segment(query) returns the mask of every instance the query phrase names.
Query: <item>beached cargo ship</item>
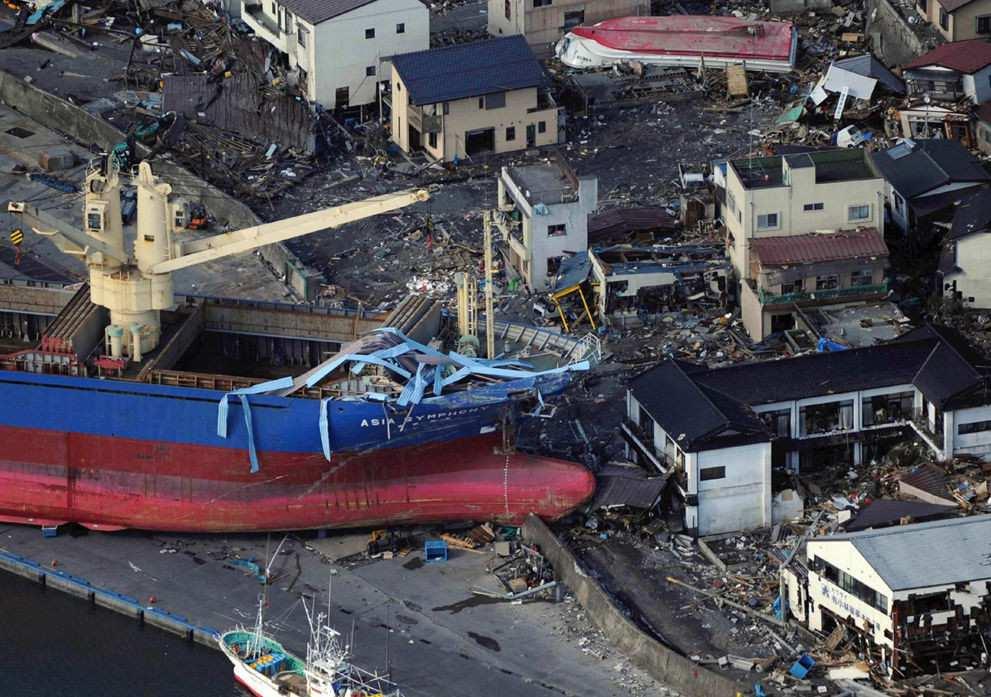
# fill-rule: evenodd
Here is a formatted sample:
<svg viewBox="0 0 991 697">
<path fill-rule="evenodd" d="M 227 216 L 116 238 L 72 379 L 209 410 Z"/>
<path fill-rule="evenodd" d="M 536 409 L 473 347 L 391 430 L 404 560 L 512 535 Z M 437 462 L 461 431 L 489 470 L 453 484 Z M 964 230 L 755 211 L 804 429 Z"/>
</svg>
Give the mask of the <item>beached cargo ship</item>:
<svg viewBox="0 0 991 697">
<path fill-rule="evenodd" d="M 569 340 L 553 351 L 533 344 L 534 330 L 504 328 L 506 340 L 527 338 L 528 358 L 481 359 L 464 352 L 442 351 L 430 339 L 440 329 L 440 306 L 423 298 L 412 298 L 383 321 L 383 326 L 344 342 L 320 344 L 312 309 L 284 307 L 247 316 L 244 306 L 219 318 L 226 303 L 189 297 L 176 304 L 168 274 L 190 255 L 214 258 L 268 238 L 263 224 L 246 237 L 241 231 L 203 240 L 184 241 L 169 221 L 179 220 L 167 188 L 146 170 L 139 181 L 139 240 L 133 255 L 122 252 L 123 234 L 114 207 L 116 174 L 95 170 L 87 180 L 86 230 L 57 229 L 57 243 L 82 250 L 89 262 L 90 278 L 47 327 L 37 346 L 0 357 L 0 519 L 47 525 L 73 521 L 97 529 L 137 528 L 178 531 L 257 531 L 470 520 L 518 522 L 531 511 L 552 519 L 569 512 L 592 493 L 594 478 L 582 465 L 514 451 L 510 437 L 513 425 L 566 387 L 574 373 L 588 367 L 589 344 Z M 259 347 L 273 352 L 265 331 L 296 351 L 292 370 L 283 356 L 264 364 Z M 233 364 L 252 367 L 250 374 L 232 375 L 215 369 L 233 354 Z M 20 212 L 40 232 L 49 220 L 26 206 Z M 152 260 L 138 246 L 162 236 L 165 243 Z M 397 207 L 395 195 L 363 210 L 369 214 Z M 297 314 L 310 321 L 309 330 L 295 335 L 285 328 L 301 325 Z M 327 228 L 326 216 L 306 223 L 315 229 Z"/>
</svg>

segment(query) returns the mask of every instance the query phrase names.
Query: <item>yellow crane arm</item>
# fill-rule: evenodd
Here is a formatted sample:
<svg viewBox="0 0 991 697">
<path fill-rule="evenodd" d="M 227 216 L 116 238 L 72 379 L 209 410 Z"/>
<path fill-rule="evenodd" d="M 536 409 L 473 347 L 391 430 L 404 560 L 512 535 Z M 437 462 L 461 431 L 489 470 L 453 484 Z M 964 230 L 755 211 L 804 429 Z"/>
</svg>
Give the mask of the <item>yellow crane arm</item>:
<svg viewBox="0 0 991 697">
<path fill-rule="evenodd" d="M 167 273 L 224 257 L 253 250 L 259 247 L 295 238 L 402 208 L 429 199 L 429 193 L 425 190 L 405 190 L 399 192 L 377 196 L 327 209 L 188 242 L 181 243 L 174 258 L 155 264 L 149 271 L 154 274 Z"/>
</svg>

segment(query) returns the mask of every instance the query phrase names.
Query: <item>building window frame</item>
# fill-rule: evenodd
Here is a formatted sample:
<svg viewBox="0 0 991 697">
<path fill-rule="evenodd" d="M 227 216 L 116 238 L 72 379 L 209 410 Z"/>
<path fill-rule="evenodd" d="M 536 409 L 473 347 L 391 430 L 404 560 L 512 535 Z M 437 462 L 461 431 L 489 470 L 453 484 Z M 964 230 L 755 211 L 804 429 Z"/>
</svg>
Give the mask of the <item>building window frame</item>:
<svg viewBox="0 0 991 697">
<path fill-rule="evenodd" d="M 297 41 L 298 45 L 305 48 L 308 44 L 308 37 L 310 33 L 308 29 L 304 27 L 297 23 Z"/>
<path fill-rule="evenodd" d="M 848 205 L 848 209 L 847 213 L 849 222 L 867 221 L 872 218 L 871 204 L 855 204 L 853 205 Z"/>
<path fill-rule="evenodd" d="M 773 213 L 757 214 L 757 230 L 776 230 L 780 228 L 780 212 L 771 212 Z"/>
<path fill-rule="evenodd" d="M 534 9 L 542 7 L 549 6 L 552 4 L 552 0 L 533 0 L 532 5 Z"/>
<path fill-rule="evenodd" d="M 366 28 L 364 31 L 364 38 L 367 40 L 375 38 L 375 28 Z"/>
<path fill-rule="evenodd" d="M 504 0 L 504 14 L 506 20 L 511 20 L 512 16 L 512 0 Z"/>
<path fill-rule="evenodd" d="M 806 212 L 816 211 L 820 211 L 824 210 L 824 202 L 815 202 L 811 203 L 804 204 L 803 209 Z"/>
<path fill-rule="evenodd" d="M 585 13 L 584 8 L 567 11 L 565 11 L 563 15 L 563 30 L 568 31 L 573 28 L 584 24 L 585 20 Z"/>
<path fill-rule="evenodd" d="M 979 421 L 977 422 L 963 423 L 959 424 L 957 429 L 958 435 L 965 435 L 984 432 L 991 431 L 991 421 Z"/>
<path fill-rule="evenodd" d="M 366 66 L 366 73 L 365 71 L 366 76 L 375 76 L 377 71 L 376 66 L 372 65 L 373 66 Z"/>
<path fill-rule="evenodd" d="M 726 466 L 714 466 L 712 467 L 704 467 L 699 469 L 699 482 L 708 481 L 712 481 L 726 478 Z"/>
<path fill-rule="evenodd" d="M 856 287 L 869 286 L 873 284 L 873 269 L 855 269 L 850 272 L 850 287 Z"/>
<path fill-rule="evenodd" d="M 499 92 L 480 97 L 480 108 L 487 110 L 491 110 L 504 108 L 506 105 L 506 94 L 503 92 Z"/>
<path fill-rule="evenodd" d="M 945 31 L 949 31 L 949 14 L 945 8 L 940 7 L 939 16 L 939 26 Z"/>
<path fill-rule="evenodd" d="M 405 23 L 397 23 L 396 26 L 396 34 L 404 34 L 405 32 Z"/>
<path fill-rule="evenodd" d="M 835 290 L 839 288 L 839 276 L 835 274 L 816 275 L 816 291 L 829 290 Z"/>
<path fill-rule="evenodd" d="M 516 130 L 514 126 L 510 126 L 505 128 L 505 138 L 507 142 L 512 142 L 516 140 Z"/>
<path fill-rule="evenodd" d="M 563 237 L 568 235 L 567 226 L 564 222 L 559 224 L 553 224 L 547 226 L 547 237 Z"/>
</svg>

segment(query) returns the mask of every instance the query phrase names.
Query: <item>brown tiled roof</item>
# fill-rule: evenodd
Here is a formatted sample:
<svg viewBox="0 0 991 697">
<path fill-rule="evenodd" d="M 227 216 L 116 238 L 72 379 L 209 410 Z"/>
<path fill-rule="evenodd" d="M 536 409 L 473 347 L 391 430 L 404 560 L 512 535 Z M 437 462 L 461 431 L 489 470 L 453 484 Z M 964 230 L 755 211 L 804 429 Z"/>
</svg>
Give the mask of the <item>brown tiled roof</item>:
<svg viewBox="0 0 991 697">
<path fill-rule="evenodd" d="M 818 233 L 790 236 L 780 236 L 755 239 L 752 243 L 752 252 L 763 266 L 776 266 L 813 263 L 845 259 L 886 256 L 889 252 L 881 233 L 876 228 L 864 228 L 859 230 L 840 231 L 833 233 Z"/>
<path fill-rule="evenodd" d="M 943 44 L 932 50 L 917 57 L 905 65 L 904 69 L 908 70 L 932 65 L 936 65 L 967 74 L 973 73 L 991 64 L 991 42 L 983 39 L 974 39 Z"/>
</svg>

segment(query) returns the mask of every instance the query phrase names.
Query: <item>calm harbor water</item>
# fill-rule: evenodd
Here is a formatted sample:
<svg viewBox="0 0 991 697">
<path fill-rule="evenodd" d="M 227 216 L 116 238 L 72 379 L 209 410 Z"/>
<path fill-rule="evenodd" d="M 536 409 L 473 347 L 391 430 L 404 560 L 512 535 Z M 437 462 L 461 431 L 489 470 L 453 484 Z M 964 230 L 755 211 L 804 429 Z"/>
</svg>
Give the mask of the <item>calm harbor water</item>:
<svg viewBox="0 0 991 697">
<path fill-rule="evenodd" d="M 46 591 L 36 584 L 5 572 L 0 572 L 0 697 L 246 697 L 234 681 L 230 664 L 221 653 L 183 640 L 151 627 L 142 627 L 136 621 L 56 591 Z"/>
</svg>

